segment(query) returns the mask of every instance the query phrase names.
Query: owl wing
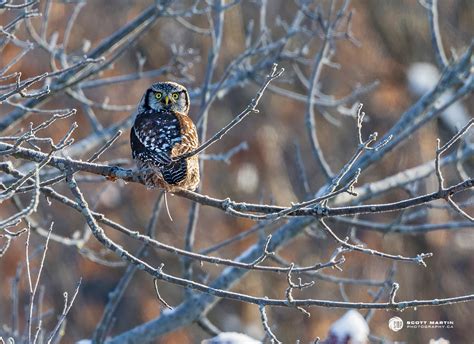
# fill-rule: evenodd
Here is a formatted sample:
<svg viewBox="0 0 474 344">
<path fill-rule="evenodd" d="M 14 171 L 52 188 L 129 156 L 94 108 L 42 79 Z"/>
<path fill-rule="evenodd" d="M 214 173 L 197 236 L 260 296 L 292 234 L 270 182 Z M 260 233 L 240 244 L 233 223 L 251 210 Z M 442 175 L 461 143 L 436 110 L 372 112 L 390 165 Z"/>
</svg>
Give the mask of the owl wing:
<svg viewBox="0 0 474 344">
<path fill-rule="evenodd" d="M 181 142 L 174 145 L 171 151 L 171 157 L 174 158 L 186 153 L 190 152 L 196 149 L 199 145 L 199 141 L 197 131 L 195 126 L 189 116 L 179 113 L 175 113 L 180 125 L 181 137 Z"/>
<path fill-rule="evenodd" d="M 152 118 L 145 116 L 138 116 L 132 128 L 132 143 L 134 138 L 134 136 L 141 146 L 146 150 L 146 154 L 148 155 L 159 164 L 166 165 L 171 164 L 171 158 L 169 154 L 171 143 L 169 142 L 169 138 L 166 133 L 166 128 L 163 127 L 158 118 Z"/>
</svg>

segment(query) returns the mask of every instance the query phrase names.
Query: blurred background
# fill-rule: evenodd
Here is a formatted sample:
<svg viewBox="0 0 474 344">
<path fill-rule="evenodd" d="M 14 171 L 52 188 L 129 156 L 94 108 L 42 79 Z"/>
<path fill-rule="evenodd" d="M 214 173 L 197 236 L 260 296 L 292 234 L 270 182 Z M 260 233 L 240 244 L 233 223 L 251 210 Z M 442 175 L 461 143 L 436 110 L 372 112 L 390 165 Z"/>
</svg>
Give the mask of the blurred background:
<svg viewBox="0 0 474 344">
<path fill-rule="evenodd" d="M 333 60 L 340 68 L 324 67 L 320 80 L 320 92 L 340 98 L 347 95 L 357 86 L 380 81 L 375 89 L 359 97 L 368 118 L 363 130 L 365 136 L 375 131 L 383 136 L 419 96 L 409 92 L 407 70 L 416 62 L 435 63 L 426 10 L 415 0 L 386 1 L 352 0 L 350 6 L 352 12 L 352 33 L 361 46 L 338 40 Z M 247 118 L 206 153 L 223 153 L 245 141 L 249 149 L 238 152 L 228 164 L 221 161 L 205 161 L 202 193 L 232 200 L 286 205 L 306 198 L 296 163 L 295 142 L 300 146 L 311 192 L 316 192 L 326 181 L 312 155 L 305 127 L 305 103 L 267 89 L 259 107 L 260 113 Z M 381 233 L 359 229 L 356 236 L 371 248 L 412 257 L 421 252 L 434 252 L 426 268 L 412 264 L 397 264 L 395 279 L 401 286 L 397 296 L 399 300 L 442 298 L 473 293 L 474 281 L 474 233 L 472 228 L 446 230 L 417 235 Z M 211 41 L 209 36 L 190 31 L 174 18 L 162 18 L 109 69 L 100 74 L 102 78 L 137 72 L 139 61 L 144 61 L 143 70 L 154 70 L 166 65 L 173 55 L 173 45 L 193 50 L 187 79 L 175 73 L 83 90 L 85 96 L 95 102 L 131 106 L 127 111 L 110 111 L 94 108 L 98 121 L 105 128 L 128 118 L 150 83 L 163 80 L 181 80 L 191 90 L 198 89 L 203 81 Z M 41 283 L 44 287 L 44 309 L 59 312 L 63 304 L 62 292 L 72 291 L 82 276 L 82 286 L 67 321 L 64 343 L 90 337 L 103 312 L 108 297 L 126 268 L 105 266 L 87 258 L 79 249 L 50 242 Z M 143 185 L 104 181 L 91 183 L 84 181 L 79 184 L 95 210 L 132 229 L 143 233 L 159 191 L 145 189 Z M 395 334 L 387 326 L 388 319 L 398 312 L 378 310 L 369 324 L 372 334 L 392 340 L 425 344 L 432 338 L 444 337 L 454 343 L 472 342 L 472 302 L 450 306 L 422 308 L 397 314 L 405 320 L 454 320 L 454 329 L 403 330 Z M 71 32 L 68 51 L 78 51 L 86 44 L 95 45 L 151 5 L 153 1 L 108 1 L 88 0 L 82 9 Z M 435 119 L 361 175 L 359 185 L 384 178 L 433 159 L 438 136 L 445 143 L 453 133 L 443 121 Z M 283 342 L 293 342 L 298 338 L 304 343 L 326 335 L 331 324 L 346 312 L 338 309 L 310 308 L 310 319 L 293 309 L 275 308 L 267 311 L 274 331 Z M 355 116 L 341 114 L 336 108 L 316 113 L 319 139 L 331 168 L 337 172 L 352 155 L 357 144 Z M 160 310 L 151 278 L 143 272 L 137 272 L 119 307 L 111 335 L 115 335 L 159 316 Z M 474 2 L 469 0 L 447 0 L 439 2 L 440 30 L 449 57 L 453 51 L 460 54 L 474 36 Z M 246 0 L 226 11 L 222 44 L 215 76 L 220 76 L 232 60 L 245 49 L 246 32 L 250 22 L 259 23 L 259 2 Z M 233 217 L 210 207 L 201 207 L 197 228 L 195 250 L 199 251 L 248 229 L 254 225 L 253 221 Z M 264 335 L 257 306 L 222 299 L 209 314 L 209 319 L 222 330 L 243 332 L 258 339 Z M 210 109 L 208 134 L 212 135 L 246 107 L 259 87 L 257 82 L 245 82 L 219 97 Z M 31 217 L 46 229 L 54 220 L 54 233 L 74 237 L 88 230 L 83 217 L 60 204 L 42 197 L 37 214 Z M 278 253 L 287 260 L 306 265 L 327 260 L 336 247 L 329 238 L 303 234 Z M 156 229 L 156 237 L 163 242 L 183 248 L 190 201 L 174 196 L 167 196 L 173 221 L 162 210 Z M 8 325 L 11 312 L 11 282 L 25 256 L 24 236 L 17 239 L 0 260 L 0 323 Z M 327 270 L 326 274 L 351 278 L 383 280 L 391 266 L 391 262 L 357 253 L 347 253 L 343 271 Z M 80 125 L 73 136 L 77 141 L 94 131 L 81 103 L 63 94 L 55 97 L 45 108 L 78 108 L 78 113 L 69 119 L 57 122 L 43 134 L 59 139 L 74 120 Z M 240 292 L 282 299 L 287 285 L 284 275 L 250 272 L 233 290 Z M 284 27 L 280 22 L 291 22 L 298 8 L 294 1 L 268 0 L 266 19 L 272 37 L 280 36 Z M 56 1 L 51 4 L 48 31 L 57 32 L 60 40 L 76 3 Z M 14 67 L 26 77 L 49 71 L 49 56 L 37 48 Z M 343 300 L 338 284 L 317 280 L 314 287 L 295 293 L 295 297 L 334 300 Z M 156 343 L 197 343 L 209 335 L 193 324 L 160 338 Z M 129 130 L 102 156 L 101 161 L 130 159 Z M 180 276 L 182 263 L 175 255 L 154 251 L 146 258 L 157 267 L 162 261 L 168 271 Z M 453 220 L 452 213 L 442 208 L 429 208 L 415 223 L 445 223 Z M 343 289 L 351 301 L 372 301 L 369 291 L 378 289 L 362 285 L 346 285 Z M 212 254 L 233 259 L 259 238 L 252 236 Z M 159 282 L 162 296 L 171 306 L 179 304 L 184 292 L 181 288 Z M 308 89 L 288 72 L 277 84 L 284 89 L 306 95 Z M 82 249 L 92 250 L 104 260 L 118 261 L 92 237 Z M 223 268 L 207 264 L 196 268 L 196 279 L 217 277 Z M 132 253 L 139 248 L 138 243 L 113 231 L 106 233 Z M 405 190 L 398 190 L 368 202 L 392 202 L 409 196 Z M 432 176 L 418 186 L 417 194 L 436 190 L 436 179 Z M 35 114 L 10 130 L 10 135 L 30 122 L 41 123 L 47 115 Z M 359 217 L 390 224 L 400 213 Z M 3 65 L 18 53 L 18 47 L 6 46 L 0 58 Z M 209 25 L 205 14 L 186 18 L 191 24 L 204 28 Z M 19 307 L 28 299 L 26 278 L 21 275 Z M 190 116 L 196 118 L 201 100 L 196 96 L 191 102 Z M 338 222 L 333 227 L 343 238 L 352 227 Z M 312 60 L 322 42 L 317 40 L 309 46 L 308 58 Z M 473 111 L 473 96 L 462 101 L 466 116 Z M 0 210 L 2 218 L 12 212 L 13 205 L 5 203 Z M 447 169 L 447 184 L 460 181 Z M 0 117 L 13 109 L 4 103 L 0 108 Z M 44 242 L 44 238 L 32 236 L 33 247 Z M 45 327 L 56 322 L 54 313 L 45 320 Z M 70 195 L 66 187 L 57 185 L 57 191 Z M 311 68 L 303 66 L 301 71 L 309 78 Z M 0 21 L 8 20 L 9 12 L 0 14 Z M 292 63 L 281 63 L 289 72 Z M 321 1 L 321 6 L 328 6 L 329 1 Z"/>
</svg>

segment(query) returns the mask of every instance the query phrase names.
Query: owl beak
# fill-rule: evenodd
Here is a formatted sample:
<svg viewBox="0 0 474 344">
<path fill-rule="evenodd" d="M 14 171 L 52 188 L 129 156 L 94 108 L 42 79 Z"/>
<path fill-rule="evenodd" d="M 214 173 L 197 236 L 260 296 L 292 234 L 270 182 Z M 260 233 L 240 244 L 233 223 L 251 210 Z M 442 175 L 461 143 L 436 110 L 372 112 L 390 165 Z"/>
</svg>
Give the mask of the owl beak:
<svg viewBox="0 0 474 344">
<path fill-rule="evenodd" d="M 168 105 L 169 101 L 170 103 L 170 99 L 167 95 L 165 98 L 165 105 Z"/>
</svg>

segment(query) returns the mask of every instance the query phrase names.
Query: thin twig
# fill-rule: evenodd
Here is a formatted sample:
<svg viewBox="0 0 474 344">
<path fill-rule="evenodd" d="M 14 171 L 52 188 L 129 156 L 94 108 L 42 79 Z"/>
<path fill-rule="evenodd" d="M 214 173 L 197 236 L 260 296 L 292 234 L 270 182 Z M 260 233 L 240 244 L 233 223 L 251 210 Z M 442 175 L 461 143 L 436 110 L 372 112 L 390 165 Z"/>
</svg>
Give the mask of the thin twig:
<svg viewBox="0 0 474 344">
<path fill-rule="evenodd" d="M 279 77 L 283 73 L 284 69 L 282 68 L 278 70 L 275 63 L 271 72 L 267 77 L 265 81 L 257 93 L 245 110 L 235 117 L 233 120 L 220 130 L 212 137 L 193 151 L 183 154 L 175 159 L 184 159 L 200 153 L 219 140 L 246 117 L 252 113 L 258 113 L 257 107 L 259 102 L 262 97 L 264 92 L 268 86 L 270 82 Z"/>
</svg>

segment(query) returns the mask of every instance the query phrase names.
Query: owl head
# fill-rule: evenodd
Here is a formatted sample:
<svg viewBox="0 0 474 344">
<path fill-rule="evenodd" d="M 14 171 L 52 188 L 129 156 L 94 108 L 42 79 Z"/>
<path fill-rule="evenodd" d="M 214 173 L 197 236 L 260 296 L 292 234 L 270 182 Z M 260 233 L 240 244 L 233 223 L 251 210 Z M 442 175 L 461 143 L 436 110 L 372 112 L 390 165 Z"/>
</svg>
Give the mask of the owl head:
<svg viewBox="0 0 474 344">
<path fill-rule="evenodd" d="M 175 111 L 188 115 L 190 99 L 187 89 L 183 86 L 174 82 L 160 82 L 152 85 L 145 93 L 140 104 L 141 110 L 153 110 L 158 112 L 163 110 L 168 111 Z"/>
</svg>

